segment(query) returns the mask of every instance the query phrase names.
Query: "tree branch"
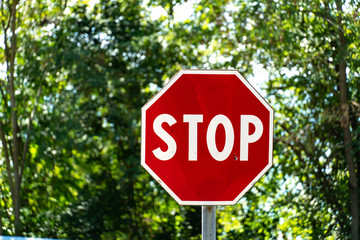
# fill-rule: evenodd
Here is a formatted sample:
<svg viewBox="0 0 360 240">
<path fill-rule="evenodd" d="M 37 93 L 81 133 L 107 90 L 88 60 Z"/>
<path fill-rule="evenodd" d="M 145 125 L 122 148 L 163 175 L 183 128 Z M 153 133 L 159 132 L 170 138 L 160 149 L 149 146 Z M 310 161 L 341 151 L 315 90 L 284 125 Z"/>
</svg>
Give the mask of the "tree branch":
<svg viewBox="0 0 360 240">
<path fill-rule="evenodd" d="M 14 181 L 12 176 L 11 165 L 10 157 L 9 153 L 7 140 L 6 140 L 2 122 L 0 120 L 0 136 L 3 148 L 4 156 L 5 154 L 6 168 L 7 172 L 9 181 L 10 190 L 13 191 L 14 189 Z"/>
<path fill-rule="evenodd" d="M 5 94 L 2 88 L 0 86 L 0 91 L 4 102 L 5 108 L 8 108 L 7 99 Z"/>
<path fill-rule="evenodd" d="M 351 213 L 352 239 L 357 240 L 359 239 L 359 206 L 358 185 L 355 167 L 355 163 L 353 154 L 352 141 L 352 137 L 350 129 L 349 105 L 348 101 L 347 92 L 348 92 L 347 85 L 347 79 L 346 72 L 347 64 L 346 60 L 347 50 L 347 44 L 345 35 L 342 26 L 343 26 L 342 13 L 342 4 L 340 0 L 336 0 L 336 5 L 338 13 L 338 30 L 339 44 L 338 51 L 339 61 L 338 80 L 340 95 L 339 101 L 342 112 L 342 116 L 341 127 L 343 131 L 343 145 L 347 167 L 349 174 L 349 182 L 350 190 L 349 188 L 350 195 Z"/>
<path fill-rule="evenodd" d="M 19 130 L 17 120 L 18 115 L 17 110 L 15 95 L 15 61 L 17 50 L 16 28 L 17 24 L 17 8 L 18 0 L 14 0 L 11 4 L 9 0 L 10 18 L 10 29 L 11 33 L 10 46 L 10 50 L 9 54 L 10 56 L 9 65 L 8 71 L 9 79 L 9 89 L 11 112 L 11 127 L 13 147 L 12 157 L 14 177 L 14 187 L 11 193 L 13 203 L 14 217 L 15 235 L 22 235 L 20 213 L 21 203 L 20 199 L 21 183 L 19 177 L 19 159 L 20 151 Z"/>
<path fill-rule="evenodd" d="M 19 150 L 19 141 L 18 136 L 19 130 L 17 126 L 17 109 L 15 97 L 15 85 L 14 81 L 15 81 L 14 77 L 15 67 L 15 58 L 17 50 L 16 35 L 16 9 L 17 1 L 15 0 L 11 7 L 11 17 L 10 15 L 11 23 L 11 35 L 12 33 L 10 44 L 10 59 L 9 66 L 10 64 L 9 73 L 9 91 L 10 95 L 11 113 L 11 121 L 13 146 L 14 148 L 12 160 L 13 160 L 15 176 L 15 185 L 18 180 L 18 176 Z"/>
<path fill-rule="evenodd" d="M 333 26 L 337 27 L 336 26 L 335 22 L 334 24 L 334 19 L 331 19 L 329 16 L 331 15 L 326 15 L 321 13 L 317 11 L 308 10 L 304 10 L 305 11 L 303 12 L 312 13 L 317 16 L 320 17 L 326 21 Z"/>
<path fill-rule="evenodd" d="M 8 61 L 9 55 L 9 49 L 7 41 L 7 31 L 10 25 L 10 20 L 11 18 L 9 16 L 8 21 L 6 25 L 5 22 L 2 18 L 1 22 L 3 27 L 4 37 L 5 55 L 6 69 L 8 73 L 9 70 L 9 59 Z M 4 13 L 3 1 L 1 1 L 1 10 L 2 16 L 6 15 Z M 9 89 L 8 85 L 4 83 L 4 86 L 7 86 L 7 90 Z M 7 73 L 7 77 L 7 78 L 9 82 L 9 76 Z"/>
</svg>

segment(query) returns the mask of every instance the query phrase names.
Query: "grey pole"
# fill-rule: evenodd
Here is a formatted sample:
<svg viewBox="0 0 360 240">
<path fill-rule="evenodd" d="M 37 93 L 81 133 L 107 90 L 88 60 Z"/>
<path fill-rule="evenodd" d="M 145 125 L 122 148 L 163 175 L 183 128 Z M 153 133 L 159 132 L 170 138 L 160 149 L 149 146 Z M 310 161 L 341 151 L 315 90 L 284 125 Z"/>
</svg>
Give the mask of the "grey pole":
<svg viewBox="0 0 360 240">
<path fill-rule="evenodd" d="M 202 240 L 216 240 L 216 206 L 202 206 Z"/>
</svg>

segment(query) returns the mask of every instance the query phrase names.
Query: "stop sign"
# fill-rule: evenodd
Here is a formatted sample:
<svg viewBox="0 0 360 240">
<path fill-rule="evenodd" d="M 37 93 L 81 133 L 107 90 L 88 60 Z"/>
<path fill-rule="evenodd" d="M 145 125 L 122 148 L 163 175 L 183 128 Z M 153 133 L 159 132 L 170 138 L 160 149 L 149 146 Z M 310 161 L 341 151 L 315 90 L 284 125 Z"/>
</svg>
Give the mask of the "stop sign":
<svg viewBox="0 0 360 240">
<path fill-rule="evenodd" d="M 236 204 L 239 200 L 272 165 L 273 137 L 273 110 L 270 106 L 248 82 L 235 70 L 181 70 L 152 99 L 143 106 L 142 111 L 141 164 L 180 205 L 229 205 Z"/>
</svg>

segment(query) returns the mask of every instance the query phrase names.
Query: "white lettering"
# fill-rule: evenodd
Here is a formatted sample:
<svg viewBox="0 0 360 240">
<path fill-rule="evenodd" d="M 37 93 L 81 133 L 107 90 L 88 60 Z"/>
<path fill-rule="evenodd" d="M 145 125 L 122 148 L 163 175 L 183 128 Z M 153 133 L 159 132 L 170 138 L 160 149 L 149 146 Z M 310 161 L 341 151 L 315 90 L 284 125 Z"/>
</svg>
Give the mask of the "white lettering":
<svg viewBox="0 0 360 240">
<path fill-rule="evenodd" d="M 187 115 L 183 115 L 183 121 L 189 123 L 189 139 L 188 144 L 189 142 L 188 149 L 188 155 L 189 161 L 197 161 L 197 152 L 198 134 L 198 130 L 197 126 L 199 122 L 202 123 L 203 121 L 203 115 L 189 114 Z"/>
<path fill-rule="evenodd" d="M 240 161 L 248 161 L 248 153 L 249 143 L 253 143 L 257 141 L 262 135 L 263 131 L 263 125 L 260 119 L 257 117 L 253 115 L 241 115 L 241 121 L 240 126 L 241 124 L 240 137 Z M 255 126 L 255 130 L 253 134 L 249 135 L 249 125 L 250 123 L 254 125 Z"/>
<path fill-rule="evenodd" d="M 176 122 L 175 118 L 168 114 L 161 114 L 154 120 L 153 125 L 154 132 L 166 143 L 168 147 L 167 151 L 162 151 L 159 146 L 157 149 L 153 150 L 153 154 L 159 159 L 165 161 L 170 159 L 175 155 L 177 148 L 176 142 L 175 141 L 172 136 L 165 131 L 162 127 L 162 125 L 165 121 L 169 126 L 171 126 L 176 123 Z"/>
<path fill-rule="evenodd" d="M 207 143 L 208 149 L 211 155 L 214 159 L 218 161 L 222 161 L 226 159 L 230 154 L 232 150 L 234 142 L 234 132 L 233 127 L 230 120 L 224 115 L 219 114 L 214 117 L 210 122 L 207 131 Z M 218 151 L 218 149 L 216 145 L 216 139 L 215 137 L 217 128 L 219 124 L 223 124 L 225 131 L 225 145 L 222 151 Z"/>
<path fill-rule="evenodd" d="M 210 122 L 207 129 L 206 141 L 209 152 L 214 159 L 218 161 L 223 161 L 228 158 L 232 151 L 234 143 L 234 130 L 231 121 L 225 115 L 219 114 L 214 117 Z M 249 156 L 249 144 L 259 140 L 263 133 L 263 125 L 261 121 L 257 116 L 251 115 L 240 115 L 240 161 L 248 161 Z M 169 114 L 162 114 L 155 118 L 153 124 L 153 128 L 156 135 L 166 143 L 168 148 L 165 152 L 159 147 L 153 150 L 153 154 L 160 160 L 165 161 L 171 159 L 175 154 L 177 150 L 177 144 L 173 137 L 163 129 L 162 124 L 167 123 L 170 127 L 177 122 L 175 118 Z M 203 122 L 203 114 L 183 114 L 183 122 L 188 124 L 188 161 L 197 161 L 198 157 L 198 124 Z M 216 134 L 219 124 L 223 125 L 225 132 L 225 143 L 224 148 L 219 152 L 216 141 Z M 251 123 L 256 128 L 252 134 L 249 133 Z"/>
</svg>

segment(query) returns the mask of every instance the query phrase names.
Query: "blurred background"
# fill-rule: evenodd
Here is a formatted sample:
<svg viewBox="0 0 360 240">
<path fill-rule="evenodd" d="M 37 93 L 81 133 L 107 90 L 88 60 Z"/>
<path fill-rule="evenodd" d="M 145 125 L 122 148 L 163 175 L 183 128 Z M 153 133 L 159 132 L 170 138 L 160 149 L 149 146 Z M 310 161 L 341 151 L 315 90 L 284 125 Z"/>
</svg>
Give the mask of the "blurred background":
<svg viewBox="0 0 360 240">
<path fill-rule="evenodd" d="M 140 165 L 140 120 L 141 108 L 179 69 L 238 69 L 275 109 L 274 166 L 235 206 L 217 207 L 217 239 L 359 239 L 360 123 L 360 2 L 356 0 L 254 0 L 187 0 L 113 0 L 70 1 L 64 0 L 0 0 L 0 225 L 0 235 L 9 235 L 72 239 L 201 239 L 201 207 L 179 206 L 150 176 Z"/>
</svg>

